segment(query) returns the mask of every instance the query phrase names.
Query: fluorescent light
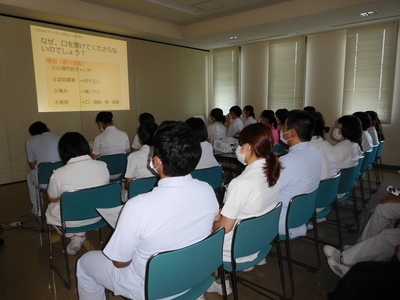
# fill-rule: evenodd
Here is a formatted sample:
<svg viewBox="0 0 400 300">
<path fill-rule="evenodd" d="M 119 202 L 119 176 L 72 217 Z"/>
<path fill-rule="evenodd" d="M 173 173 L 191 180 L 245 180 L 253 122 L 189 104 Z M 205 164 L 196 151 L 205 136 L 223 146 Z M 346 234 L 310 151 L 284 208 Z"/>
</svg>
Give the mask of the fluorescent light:
<svg viewBox="0 0 400 300">
<path fill-rule="evenodd" d="M 146 1 L 176 10 L 190 14 L 194 15 L 201 14 L 201 13 L 199 10 L 178 4 L 168 0 L 146 0 Z"/>
<path fill-rule="evenodd" d="M 363 17 L 368 17 L 374 15 L 375 15 L 378 13 L 375 11 L 370 11 L 361 13 L 359 14 Z"/>
</svg>

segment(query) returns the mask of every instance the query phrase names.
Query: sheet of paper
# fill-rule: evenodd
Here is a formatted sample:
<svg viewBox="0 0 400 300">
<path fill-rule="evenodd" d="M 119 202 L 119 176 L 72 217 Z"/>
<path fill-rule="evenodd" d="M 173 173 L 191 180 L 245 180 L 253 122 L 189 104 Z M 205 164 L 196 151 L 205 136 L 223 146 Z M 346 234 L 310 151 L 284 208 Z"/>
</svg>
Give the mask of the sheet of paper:
<svg viewBox="0 0 400 300">
<path fill-rule="evenodd" d="M 121 210 L 123 206 L 122 204 L 121 206 L 119 206 L 111 208 L 98 208 L 96 209 L 99 213 L 106 221 L 111 227 L 115 229 L 116 224 Z"/>
</svg>

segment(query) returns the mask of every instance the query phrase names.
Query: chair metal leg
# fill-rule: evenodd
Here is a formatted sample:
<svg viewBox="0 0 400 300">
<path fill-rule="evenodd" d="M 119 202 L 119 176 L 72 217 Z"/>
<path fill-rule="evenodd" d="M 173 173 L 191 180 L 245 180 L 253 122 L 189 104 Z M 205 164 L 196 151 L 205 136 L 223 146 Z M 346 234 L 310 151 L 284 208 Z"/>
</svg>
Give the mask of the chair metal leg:
<svg viewBox="0 0 400 300">
<path fill-rule="evenodd" d="M 292 264 L 290 249 L 290 244 L 288 239 L 285 240 L 285 244 L 287 259 L 289 274 L 290 283 L 291 291 L 291 297 L 289 298 L 285 295 L 286 300 L 287 299 L 293 299 L 295 296 L 295 294 L 294 278 Z"/>
</svg>

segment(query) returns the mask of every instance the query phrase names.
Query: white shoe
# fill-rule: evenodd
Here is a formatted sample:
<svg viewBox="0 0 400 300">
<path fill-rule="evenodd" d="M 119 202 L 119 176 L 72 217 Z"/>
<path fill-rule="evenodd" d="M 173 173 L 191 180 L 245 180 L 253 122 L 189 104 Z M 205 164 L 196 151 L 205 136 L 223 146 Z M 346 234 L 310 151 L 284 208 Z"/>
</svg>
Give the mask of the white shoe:
<svg viewBox="0 0 400 300">
<path fill-rule="evenodd" d="M 197 300 L 205 300 L 205 297 L 203 293 L 201 296 L 196 299 Z"/>
<path fill-rule="evenodd" d="M 316 219 L 317 224 L 318 223 L 321 223 L 326 221 L 326 219 L 327 218 L 324 217 Z"/>
<path fill-rule="evenodd" d="M 215 292 L 221 295 L 223 295 L 222 284 L 215 281 L 214 281 L 211 286 L 207 289 L 207 292 Z M 225 282 L 227 295 L 228 295 L 232 293 L 232 289 L 231 289 L 229 280 L 226 280 Z"/>
<path fill-rule="evenodd" d="M 257 265 L 257 266 L 261 266 L 266 264 L 267 263 L 265 257 L 264 259 L 260 261 Z"/>
<path fill-rule="evenodd" d="M 67 253 L 70 255 L 74 255 L 81 249 L 82 245 L 86 238 L 85 236 L 83 237 L 72 237 L 70 242 L 67 247 Z"/>
<path fill-rule="evenodd" d="M 329 256 L 327 260 L 329 266 L 333 272 L 341 278 L 347 273 L 350 268 L 351 267 L 337 262 L 335 258 L 333 256 Z"/>
<path fill-rule="evenodd" d="M 323 251 L 325 255 L 327 258 L 332 257 L 334 257 L 335 260 L 340 263 L 342 260 L 342 253 L 337 249 L 332 246 L 328 245 L 326 245 L 323 247 Z"/>
<path fill-rule="evenodd" d="M 245 272 L 249 272 L 253 270 L 254 268 L 254 266 L 253 266 L 251 267 L 250 267 L 241 271 Z"/>
</svg>

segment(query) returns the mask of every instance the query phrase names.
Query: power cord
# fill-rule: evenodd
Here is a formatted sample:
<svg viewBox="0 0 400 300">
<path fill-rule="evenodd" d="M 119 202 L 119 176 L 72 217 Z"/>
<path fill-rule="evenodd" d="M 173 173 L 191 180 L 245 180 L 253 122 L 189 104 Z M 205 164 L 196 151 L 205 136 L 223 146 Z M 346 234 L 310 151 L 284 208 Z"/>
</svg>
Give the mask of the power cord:
<svg viewBox="0 0 400 300">
<path fill-rule="evenodd" d="M 37 227 L 27 227 L 22 225 L 28 223 L 31 219 L 31 217 L 27 215 L 23 215 L 25 216 L 20 217 L 18 221 L 10 223 L 10 224 L 4 222 L 0 222 L 0 227 L 1 227 L 0 232 L 0 234 L 4 231 L 16 229 L 21 229 L 32 230 L 36 232 L 41 232 L 41 229 Z M 2 223 L 3 226 L 1 226 Z M 2 227 L 5 226 L 5 228 Z"/>
</svg>

